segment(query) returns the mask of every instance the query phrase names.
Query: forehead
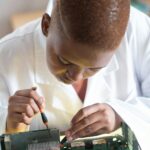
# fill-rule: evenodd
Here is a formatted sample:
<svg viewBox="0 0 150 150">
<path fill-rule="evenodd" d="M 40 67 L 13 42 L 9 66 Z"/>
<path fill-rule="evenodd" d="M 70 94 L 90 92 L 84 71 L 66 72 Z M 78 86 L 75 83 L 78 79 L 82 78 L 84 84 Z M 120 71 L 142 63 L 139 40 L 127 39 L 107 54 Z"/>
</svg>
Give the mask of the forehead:
<svg viewBox="0 0 150 150">
<path fill-rule="evenodd" d="M 99 49 L 92 48 L 90 45 L 90 47 L 87 45 L 78 43 L 74 41 L 56 34 L 54 35 L 49 37 L 47 42 L 49 46 L 49 50 L 52 49 L 54 53 L 60 57 L 62 57 L 69 61 L 73 63 L 81 66 L 92 67 L 105 67 L 111 58 L 114 53 L 114 51 L 103 51 Z"/>
</svg>

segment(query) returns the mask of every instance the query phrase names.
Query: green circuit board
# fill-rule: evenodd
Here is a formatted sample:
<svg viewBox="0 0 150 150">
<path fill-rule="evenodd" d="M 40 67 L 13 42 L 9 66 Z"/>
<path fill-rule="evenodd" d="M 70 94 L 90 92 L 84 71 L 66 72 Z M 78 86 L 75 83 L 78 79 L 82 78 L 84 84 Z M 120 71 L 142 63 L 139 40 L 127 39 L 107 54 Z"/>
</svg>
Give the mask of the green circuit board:
<svg viewBox="0 0 150 150">
<path fill-rule="evenodd" d="M 124 133 L 123 135 L 119 135 L 103 137 L 96 137 L 79 139 L 74 141 L 70 143 L 66 143 L 62 146 L 60 148 L 60 133 L 58 129 L 54 129 L 54 128 L 47 130 L 48 129 L 43 130 L 39 130 L 26 132 L 14 134 L 5 134 L 1 136 L 0 135 L 0 140 L 1 150 L 135 150 L 139 149 L 138 145 L 134 137 L 129 129 L 129 128 L 124 127 Z"/>
<path fill-rule="evenodd" d="M 67 143 L 63 145 L 65 146 L 60 149 L 63 150 L 129 150 L 129 147 L 127 143 L 123 138 L 124 137 L 122 137 L 118 135 L 119 136 L 114 136 L 102 138 L 97 138 L 90 140 L 92 139 L 88 140 L 89 139 L 83 140 L 75 141 L 71 143 Z"/>
</svg>

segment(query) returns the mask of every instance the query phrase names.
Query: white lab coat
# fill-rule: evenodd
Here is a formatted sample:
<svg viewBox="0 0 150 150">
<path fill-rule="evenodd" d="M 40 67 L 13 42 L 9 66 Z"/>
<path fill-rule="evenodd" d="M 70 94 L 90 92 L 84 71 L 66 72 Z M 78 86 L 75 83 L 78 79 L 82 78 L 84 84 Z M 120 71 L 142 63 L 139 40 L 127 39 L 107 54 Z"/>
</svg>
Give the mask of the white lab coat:
<svg viewBox="0 0 150 150">
<path fill-rule="evenodd" d="M 32 22 L 28 24 L 0 40 L 0 134 L 4 133 L 5 131 L 8 102 L 9 97 L 15 93 L 15 91 L 22 89 L 30 88 L 35 85 L 38 87 L 38 91 L 46 100 L 46 109 L 45 111 L 49 121 L 49 127 L 54 127 L 58 128 L 62 131 L 66 130 L 69 127 L 71 119 L 80 108 L 96 103 L 106 103 L 113 107 L 114 109 L 130 127 L 135 134 L 143 150 L 149 150 L 150 144 L 150 85 L 150 31 L 150 20 L 147 16 L 132 8 L 128 27 L 125 35 L 116 53 L 107 66 L 107 67 L 101 70 L 95 75 L 88 79 L 87 91 L 84 102 L 83 104 L 71 85 L 66 85 L 58 81 L 51 73 L 48 69 L 46 62 L 45 38 L 41 32 L 40 23 L 41 19 Z M 33 120 L 29 130 L 41 129 L 45 127 L 42 123 L 40 115 L 37 115 Z"/>
</svg>

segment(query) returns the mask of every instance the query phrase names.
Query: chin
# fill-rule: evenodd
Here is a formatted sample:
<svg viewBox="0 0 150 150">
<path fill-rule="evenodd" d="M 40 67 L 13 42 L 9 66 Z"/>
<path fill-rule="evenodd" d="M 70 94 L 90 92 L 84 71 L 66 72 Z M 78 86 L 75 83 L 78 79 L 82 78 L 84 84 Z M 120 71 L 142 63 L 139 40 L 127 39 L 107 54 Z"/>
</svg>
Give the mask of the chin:
<svg viewBox="0 0 150 150">
<path fill-rule="evenodd" d="M 69 80 L 63 77 L 59 77 L 61 76 L 57 77 L 57 79 L 65 84 L 69 84 L 67 85 L 72 84 L 75 82 L 70 80 Z"/>
</svg>

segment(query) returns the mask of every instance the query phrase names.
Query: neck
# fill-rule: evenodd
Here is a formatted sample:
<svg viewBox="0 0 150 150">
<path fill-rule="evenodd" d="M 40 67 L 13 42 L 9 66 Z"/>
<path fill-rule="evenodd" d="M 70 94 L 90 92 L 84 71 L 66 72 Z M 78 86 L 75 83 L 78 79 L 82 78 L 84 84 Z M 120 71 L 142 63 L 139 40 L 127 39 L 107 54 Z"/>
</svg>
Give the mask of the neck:
<svg viewBox="0 0 150 150">
<path fill-rule="evenodd" d="M 73 84 L 73 86 L 78 95 L 83 102 L 85 97 L 87 85 L 87 80 L 82 80 L 80 81 L 79 81 Z"/>
</svg>

